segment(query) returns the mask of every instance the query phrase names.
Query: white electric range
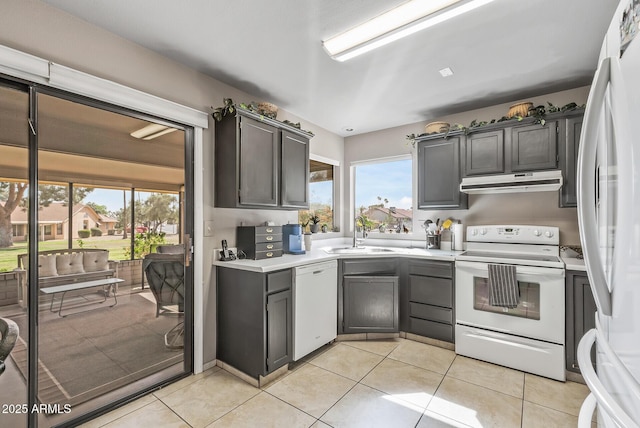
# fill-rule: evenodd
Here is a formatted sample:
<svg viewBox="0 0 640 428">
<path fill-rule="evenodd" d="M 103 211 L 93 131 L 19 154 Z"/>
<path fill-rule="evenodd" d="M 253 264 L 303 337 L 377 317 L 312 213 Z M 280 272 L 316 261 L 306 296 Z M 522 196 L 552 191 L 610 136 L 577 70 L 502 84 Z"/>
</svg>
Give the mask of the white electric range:
<svg viewBox="0 0 640 428">
<path fill-rule="evenodd" d="M 488 225 L 467 227 L 467 251 L 456 257 L 456 353 L 559 380 L 565 380 L 564 357 L 565 331 L 565 275 L 564 264 L 559 256 L 559 231 L 558 227 L 510 225 Z M 489 264 L 514 265 L 520 300 L 515 308 L 489 305 Z"/>
</svg>

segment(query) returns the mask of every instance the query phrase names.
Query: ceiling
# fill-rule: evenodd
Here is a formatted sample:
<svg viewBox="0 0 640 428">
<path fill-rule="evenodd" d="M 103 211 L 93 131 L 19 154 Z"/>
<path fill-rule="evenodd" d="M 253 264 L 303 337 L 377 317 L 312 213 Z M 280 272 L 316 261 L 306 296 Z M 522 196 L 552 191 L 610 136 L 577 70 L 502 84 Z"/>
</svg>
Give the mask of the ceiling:
<svg viewBox="0 0 640 428">
<path fill-rule="evenodd" d="M 40 180 L 50 182 L 73 182 L 77 184 L 153 190 L 178 191 L 184 183 L 184 131 L 180 130 L 149 140 L 136 139 L 129 134 L 148 125 L 148 121 L 43 94 L 38 94 L 38 174 Z M 28 93 L 0 86 L 0 181 L 26 179 L 28 175 Z"/>
<path fill-rule="evenodd" d="M 383 12 L 405 0 L 313 0 L 229 1 L 191 0 L 187 3 L 170 0 L 43 0 L 49 4 L 251 94 L 259 101 L 272 102 L 302 119 L 310 122 L 343 136 L 358 134 L 432 119 L 441 116 L 590 84 L 594 73 L 602 40 L 618 0 L 497 0 L 483 7 L 346 62 L 333 61 L 324 51 L 321 41 Z M 443 79 L 437 71 L 449 66 L 455 75 Z"/>
</svg>

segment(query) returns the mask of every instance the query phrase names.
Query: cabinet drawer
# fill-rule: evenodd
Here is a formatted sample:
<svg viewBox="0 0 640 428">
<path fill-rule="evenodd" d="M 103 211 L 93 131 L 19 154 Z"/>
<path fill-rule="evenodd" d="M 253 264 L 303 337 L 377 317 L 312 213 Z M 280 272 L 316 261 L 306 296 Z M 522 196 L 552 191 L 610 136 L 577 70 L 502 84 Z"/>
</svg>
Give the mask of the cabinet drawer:
<svg viewBox="0 0 640 428">
<path fill-rule="evenodd" d="M 256 244 L 261 243 L 277 242 L 281 242 L 282 240 L 282 234 L 280 233 L 281 234 L 277 234 L 257 235 L 255 236 L 255 240 Z"/>
<path fill-rule="evenodd" d="M 439 277 L 444 278 L 453 278 L 453 263 L 444 261 L 432 261 L 426 260 L 422 261 L 412 260 L 409 263 L 409 274 Z"/>
<path fill-rule="evenodd" d="M 267 275 L 267 293 L 273 293 L 279 291 L 290 289 L 292 285 L 292 273 L 290 269 L 269 273 Z"/>
<path fill-rule="evenodd" d="M 257 226 L 256 228 L 255 226 L 255 231 L 256 235 L 265 235 L 282 234 L 282 226 Z"/>
<path fill-rule="evenodd" d="M 444 323 L 453 324 L 453 318 L 452 309 L 444 308 L 436 306 L 429 305 L 412 302 L 410 302 L 410 316 Z"/>
<path fill-rule="evenodd" d="M 342 275 L 359 275 L 382 274 L 395 274 L 396 270 L 396 259 L 377 259 L 373 260 L 369 259 L 370 260 L 344 260 L 342 263 Z"/>
<path fill-rule="evenodd" d="M 414 302 L 421 303 L 450 308 L 453 308 L 453 291 L 452 282 L 450 279 L 410 275 L 409 278 L 409 301 Z"/>
<path fill-rule="evenodd" d="M 270 242 L 268 243 L 259 243 L 255 245 L 256 250 L 257 252 L 266 251 L 278 250 L 282 250 L 282 242 Z"/>
<path fill-rule="evenodd" d="M 256 251 L 254 260 L 268 259 L 271 258 L 281 257 L 283 253 L 281 249 L 279 250 L 278 250 Z"/>
<path fill-rule="evenodd" d="M 410 317 L 410 332 L 415 334 L 449 342 L 453 342 L 454 334 L 453 326 L 449 324 L 445 324 L 421 319 Z"/>
</svg>

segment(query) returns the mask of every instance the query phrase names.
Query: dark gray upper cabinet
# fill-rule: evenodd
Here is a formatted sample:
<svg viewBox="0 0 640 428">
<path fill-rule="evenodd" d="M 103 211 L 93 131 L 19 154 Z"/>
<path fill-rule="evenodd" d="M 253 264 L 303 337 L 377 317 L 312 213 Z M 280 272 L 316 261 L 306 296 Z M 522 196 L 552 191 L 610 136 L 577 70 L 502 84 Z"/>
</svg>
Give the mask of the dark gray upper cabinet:
<svg viewBox="0 0 640 428">
<path fill-rule="evenodd" d="M 274 207 L 278 206 L 279 192 L 278 178 L 279 148 L 279 130 L 274 127 L 249 118 L 240 118 L 240 130 L 238 170 L 239 178 L 239 205 Z"/>
<path fill-rule="evenodd" d="M 577 207 L 577 202 L 576 189 L 577 183 L 576 168 L 583 117 L 581 116 L 571 117 L 562 122 L 560 128 L 560 135 L 564 135 L 559 148 L 559 165 L 563 172 L 563 186 L 560 195 L 560 207 Z"/>
<path fill-rule="evenodd" d="M 557 168 L 557 134 L 558 132 L 557 121 L 548 121 L 543 125 L 536 124 L 525 126 L 519 126 L 511 128 L 511 161 L 510 170 L 514 172 L 551 169 Z"/>
<path fill-rule="evenodd" d="M 586 272 L 572 271 L 567 271 L 566 278 L 566 293 L 565 297 L 566 309 L 565 313 L 566 351 L 566 369 L 575 372 L 580 373 L 577 357 L 577 346 L 584 333 L 595 327 L 595 315 L 597 308 L 592 293 Z M 592 361 L 595 361 L 595 350 L 592 350 Z"/>
<path fill-rule="evenodd" d="M 492 174 L 500 174 L 505 172 L 504 155 L 504 130 L 501 129 L 489 132 L 478 132 L 469 135 L 466 140 L 466 169 L 465 176 Z"/>
<path fill-rule="evenodd" d="M 464 146 L 465 142 L 464 136 L 460 135 L 448 138 L 428 139 L 417 142 L 418 152 L 418 209 L 467 209 L 468 198 L 466 194 L 460 192 L 459 187 L 464 160 L 460 154 L 465 152 Z"/>
<path fill-rule="evenodd" d="M 290 269 L 267 273 L 254 272 L 222 267 L 217 267 L 217 359 L 226 363 L 257 379 L 270 373 L 292 360 L 292 330 L 293 326 L 292 313 L 292 273 Z"/>
<path fill-rule="evenodd" d="M 228 115 L 215 124 L 215 207 L 234 208 L 292 209 L 308 208 L 309 162 L 309 139 L 313 135 L 277 121 L 243 110 L 238 110 L 236 116 Z"/>
<path fill-rule="evenodd" d="M 281 158 L 282 162 L 281 177 L 281 206 L 284 208 L 308 208 L 309 200 L 309 194 L 308 177 L 310 176 L 309 165 L 309 140 L 284 129 L 282 132 L 282 149 Z M 307 177 L 307 180 L 301 180 L 301 177 Z"/>
</svg>

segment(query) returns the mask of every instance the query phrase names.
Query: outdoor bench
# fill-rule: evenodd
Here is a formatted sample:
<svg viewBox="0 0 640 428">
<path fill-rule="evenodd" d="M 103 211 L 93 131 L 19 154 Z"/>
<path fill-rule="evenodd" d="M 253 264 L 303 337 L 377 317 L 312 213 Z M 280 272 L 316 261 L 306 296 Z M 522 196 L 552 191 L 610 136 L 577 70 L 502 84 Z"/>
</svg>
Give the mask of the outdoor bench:
<svg viewBox="0 0 640 428">
<path fill-rule="evenodd" d="M 50 308 L 53 312 L 53 302 L 57 293 L 63 293 L 57 313 L 61 316 L 64 297 L 67 292 L 97 287 L 103 287 L 105 300 L 112 293 L 115 301 L 113 307 L 117 302 L 117 285 L 124 280 L 118 278 L 118 261 L 108 260 L 109 252 L 103 249 L 61 249 L 38 252 L 39 291 L 46 295 L 51 295 L 51 304 Z M 21 291 L 20 302 L 22 306 L 26 306 L 27 286 L 28 254 L 19 254 L 17 271 L 22 271 L 20 287 Z"/>
</svg>

